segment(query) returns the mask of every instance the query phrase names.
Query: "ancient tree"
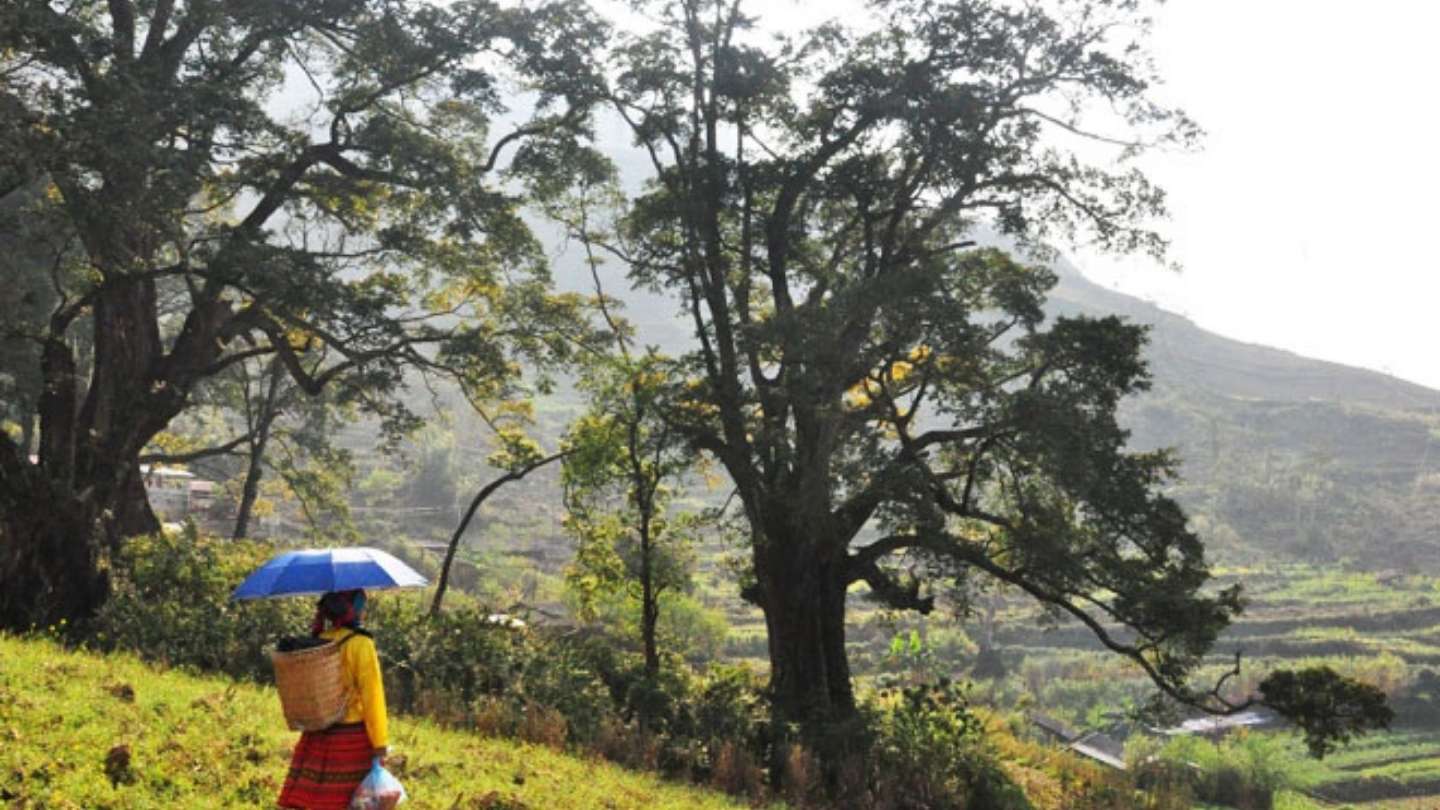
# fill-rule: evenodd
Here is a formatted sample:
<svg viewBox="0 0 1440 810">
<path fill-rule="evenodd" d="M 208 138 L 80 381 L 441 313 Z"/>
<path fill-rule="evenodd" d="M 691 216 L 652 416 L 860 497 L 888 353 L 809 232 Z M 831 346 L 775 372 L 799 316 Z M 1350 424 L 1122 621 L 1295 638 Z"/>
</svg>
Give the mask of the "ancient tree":
<svg viewBox="0 0 1440 810">
<path fill-rule="evenodd" d="M 448 373 L 481 398 L 515 383 L 519 359 L 565 352 L 578 300 L 548 293 L 543 255 L 517 214 L 516 190 L 562 167 L 582 128 L 592 83 L 583 58 L 603 34 L 579 9 L 563 2 L 510 10 L 482 1 L 440 5 L 372 0 L 78 0 L 62 11 L 42 0 L 15 0 L 0 8 L 0 178 L 40 185 L 21 221 L 44 220 L 57 245 L 37 263 L 50 296 L 43 319 L 0 316 L 6 346 L 29 345 L 37 375 L 32 412 L 38 461 L 32 464 L 18 432 L 0 431 L 0 621 L 14 627 L 88 615 L 107 594 L 103 559 L 126 534 L 154 527 L 137 468 L 141 453 L 189 404 L 196 387 L 240 363 L 272 359 L 308 395 L 330 388 L 336 397 L 401 429 L 413 420 L 392 395 L 409 368 Z M 514 85 L 529 91 L 520 109 L 508 112 L 500 89 Z"/>
<path fill-rule="evenodd" d="M 1125 160 L 1150 148 L 1191 145 L 1198 130 L 1183 113 L 1153 101 L 1141 2 L 998 3 L 985 0 L 889 0 L 856 25 L 830 24 L 777 41 L 759 36 L 737 2 L 679 0 L 644 4 L 657 28 L 615 43 L 608 100 L 649 162 L 649 182 L 613 229 L 591 228 L 591 239 L 625 262 L 636 282 L 671 291 L 693 326 L 695 342 L 670 419 L 729 473 L 750 528 L 750 578 L 743 591 L 767 619 L 772 692 L 781 716 L 815 730 L 852 717 L 856 708 L 845 646 L 847 595 L 858 582 L 889 607 L 929 612 L 939 583 L 991 578 L 1090 628 L 1105 647 L 1135 662 L 1169 697 L 1218 712 L 1265 701 L 1300 719 L 1319 741 L 1386 720 L 1379 695 L 1323 674 L 1306 684 L 1337 687 L 1328 710 L 1299 710 L 1295 690 L 1272 678 L 1262 695 L 1238 696 L 1190 682 L 1192 674 L 1242 604 L 1238 588 L 1213 588 L 1203 545 L 1162 487 L 1176 470 L 1168 453 L 1131 453 L 1114 413 L 1121 399 L 1147 386 L 1143 328 L 1112 318 L 1045 318 L 1040 305 L 1055 278 L 1034 259 L 1054 240 L 1084 239 L 1114 251 L 1165 255 L 1166 243 L 1152 225 L 1165 214 L 1163 193 Z M 976 244 L 984 234 L 1003 236 L 1018 252 Z"/>
</svg>

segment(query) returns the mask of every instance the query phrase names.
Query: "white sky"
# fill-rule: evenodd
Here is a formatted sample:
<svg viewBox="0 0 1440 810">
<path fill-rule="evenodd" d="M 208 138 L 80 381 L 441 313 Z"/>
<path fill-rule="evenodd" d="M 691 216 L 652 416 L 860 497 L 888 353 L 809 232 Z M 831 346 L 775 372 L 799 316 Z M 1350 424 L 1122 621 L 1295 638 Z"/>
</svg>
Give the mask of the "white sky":
<svg viewBox="0 0 1440 810">
<path fill-rule="evenodd" d="M 1174 0 L 1161 11 L 1152 44 L 1166 86 L 1163 97 L 1182 106 L 1210 132 L 1202 154 L 1157 156 L 1141 164 L 1170 195 L 1175 256 L 1185 267 L 1179 276 L 1145 262 L 1082 254 L 1074 258 L 1091 279 L 1191 317 L 1199 325 L 1224 335 L 1388 373 L 1440 389 L 1440 253 L 1437 249 L 1440 179 L 1440 49 L 1433 37 L 1440 28 L 1440 3 L 1426 0 Z"/>
</svg>

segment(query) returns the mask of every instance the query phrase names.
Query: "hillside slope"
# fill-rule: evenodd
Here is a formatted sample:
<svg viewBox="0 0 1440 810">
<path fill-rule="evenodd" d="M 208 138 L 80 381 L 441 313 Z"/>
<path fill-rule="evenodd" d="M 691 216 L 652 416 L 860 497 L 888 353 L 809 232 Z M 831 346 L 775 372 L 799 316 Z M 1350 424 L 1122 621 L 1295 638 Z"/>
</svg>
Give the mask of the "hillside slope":
<svg viewBox="0 0 1440 810">
<path fill-rule="evenodd" d="M 1118 314 L 1131 321 L 1151 326 L 1150 360 L 1158 383 L 1239 398 L 1289 402 L 1321 401 L 1340 405 L 1361 406 L 1386 410 L 1427 410 L 1440 413 L 1440 392 L 1381 373 L 1309 358 L 1279 349 L 1234 340 L 1203 329 L 1185 317 L 1166 311 L 1155 305 L 1093 283 L 1063 258 L 1053 266 L 1061 280 L 1051 295 L 1051 314 Z"/>
<path fill-rule="evenodd" d="M 0 635 L 0 804 L 7 807 L 100 810 L 250 808 L 271 806 L 285 774 L 296 733 L 287 731 L 273 690 L 174 671 L 160 671 L 127 656 L 102 656 L 68 652 L 54 644 Z M 608 810 L 719 810 L 744 806 L 722 795 L 665 783 L 653 776 L 566 756 L 545 748 L 441 729 L 407 717 L 393 723 L 395 757 L 392 767 L 411 793 L 406 810 L 455 807 L 518 810 L 549 808 L 604 808 Z M 113 752 L 126 745 L 129 756 Z"/>
<path fill-rule="evenodd" d="M 1153 390 L 1122 405 L 1122 417 L 1138 449 L 1173 447 L 1182 463 L 1175 491 L 1214 550 L 1234 561 L 1284 557 L 1318 561 L 1346 559 L 1371 568 L 1429 565 L 1440 543 L 1440 392 L 1386 375 L 1233 340 L 1201 329 L 1188 319 L 1091 283 L 1063 261 L 1056 267 L 1061 279 L 1048 305 L 1052 315 L 1117 315 L 1150 326 L 1149 360 L 1154 380 Z"/>
</svg>

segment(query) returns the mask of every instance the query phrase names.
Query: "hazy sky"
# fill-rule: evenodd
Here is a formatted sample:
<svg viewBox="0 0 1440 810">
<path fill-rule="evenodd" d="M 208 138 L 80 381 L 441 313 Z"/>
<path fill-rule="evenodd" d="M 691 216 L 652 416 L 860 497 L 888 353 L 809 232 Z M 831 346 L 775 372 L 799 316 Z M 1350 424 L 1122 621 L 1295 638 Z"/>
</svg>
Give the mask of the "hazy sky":
<svg viewBox="0 0 1440 810">
<path fill-rule="evenodd" d="M 1090 279 L 1149 299 L 1223 335 L 1390 373 L 1440 389 L 1440 256 L 1437 195 L 1440 191 L 1440 50 L 1434 38 L 1440 27 L 1440 2 L 1418 0 L 1172 0 L 1159 15 L 1154 41 L 1156 60 L 1167 80 L 1164 96 L 1183 105 L 1210 133 L 1202 154 L 1158 156 L 1142 164 L 1171 195 L 1175 255 L 1186 267 L 1179 276 L 1142 261 L 1121 262 L 1084 254 L 1075 257 Z"/>
</svg>

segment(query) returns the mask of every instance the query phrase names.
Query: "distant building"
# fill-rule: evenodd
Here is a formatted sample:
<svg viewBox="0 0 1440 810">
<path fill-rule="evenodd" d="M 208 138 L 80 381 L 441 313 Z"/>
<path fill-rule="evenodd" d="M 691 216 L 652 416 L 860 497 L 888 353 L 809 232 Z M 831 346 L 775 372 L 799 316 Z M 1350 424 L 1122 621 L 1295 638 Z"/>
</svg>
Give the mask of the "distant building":
<svg viewBox="0 0 1440 810">
<path fill-rule="evenodd" d="M 1152 732 L 1166 736 L 1201 736 L 1214 739 L 1225 736 L 1236 730 L 1244 728 L 1261 728 L 1278 724 L 1281 720 L 1275 713 L 1267 709 L 1256 709 L 1223 716 L 1205 716 L 1189 719 L 1173 727 L 1161 729 L 1152 729 Z"/>
<path fill-rule="evenodd" d="M 183 469 L 146 465 L 141 465 L 140 469 L 147 497 L 156 516 L 163 521 L 181 521 L 188 517 L 197 516 L 205 512 L 214 504 L 215 482 L 198 478 L 195 474 Z"/>
<path fill-rule="evenodd" d="M 1062 721 L 1038 712 L 1029 714 L 1029 719 L 1033 727 L 1039 731 L 1043 737 L 1066 744 L 1070 743 L 1080 735 Z"/>
<path fill-rule="evenodd" d="M 1029 719 L 1032 726 L 1044 737 L 1059 744 L 1080 756 L 1118 770 L 1125 770 L 1124 743 L 1100 732 L 1078 732 L 1059 720 L 1041 713 L 1030 713 Z"/>
<path fill-rule="evenodd" d="M 1077 754 L 1117 770 L 1125 770 L 1127 766 L 1124 757 L 1124 744 L 1101 732 L 1087 732 L 1071 742 L 1067 748 Z"/>
</svg>

